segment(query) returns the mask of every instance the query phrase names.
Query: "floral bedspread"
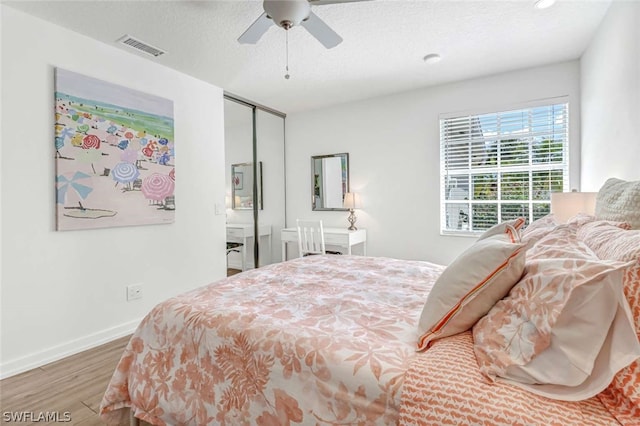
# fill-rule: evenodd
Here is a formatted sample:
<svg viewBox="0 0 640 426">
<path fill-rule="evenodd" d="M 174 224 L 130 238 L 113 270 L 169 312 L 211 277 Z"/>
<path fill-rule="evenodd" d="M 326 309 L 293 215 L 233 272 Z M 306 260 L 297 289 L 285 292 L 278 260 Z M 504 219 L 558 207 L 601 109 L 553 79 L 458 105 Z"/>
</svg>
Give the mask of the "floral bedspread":
<svg viewBox="0 0 640 426">
<path fill-rule="evenodd" d="M 156 425 L 248 425 L 335 424 L 388 425 L 397 424 L 404 375 L 415 353 L 418 317 L 431 287 L 443 267 L 423 262 L 353 256 L 313 256 L 268 266 L 234 276 L 170 299 L 156 306 L 141 323 L 132 337 L 112 378 L 101 404 L 101 417 L 109 423 L 126 423 L 127 407 L 131 407 L 136 417 Z"/>
</svg>

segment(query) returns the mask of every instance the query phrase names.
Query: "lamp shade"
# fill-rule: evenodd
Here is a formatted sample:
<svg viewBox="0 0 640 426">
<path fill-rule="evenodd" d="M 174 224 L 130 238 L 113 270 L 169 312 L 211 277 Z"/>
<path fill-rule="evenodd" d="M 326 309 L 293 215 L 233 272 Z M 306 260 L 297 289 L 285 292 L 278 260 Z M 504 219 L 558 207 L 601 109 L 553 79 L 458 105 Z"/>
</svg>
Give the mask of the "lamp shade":
<svg viewBox="0 0 640 426">
<path fill-rule="evenodd" d="M 356 194 L 356 193 L 351 192 L 347 192 L 344 196 L 343 207 L 349 209 L 353 209 L 360 208 L 359 198 Z"/>
<path fill-rule="evenodd" d="M 551 212 L 560 223 L 565 223 L 572 217 L 579 213 L 593 215 L 595 211 L 596 192 L 577 192 L 557 192 L 551 194 Z"/>
</svg>

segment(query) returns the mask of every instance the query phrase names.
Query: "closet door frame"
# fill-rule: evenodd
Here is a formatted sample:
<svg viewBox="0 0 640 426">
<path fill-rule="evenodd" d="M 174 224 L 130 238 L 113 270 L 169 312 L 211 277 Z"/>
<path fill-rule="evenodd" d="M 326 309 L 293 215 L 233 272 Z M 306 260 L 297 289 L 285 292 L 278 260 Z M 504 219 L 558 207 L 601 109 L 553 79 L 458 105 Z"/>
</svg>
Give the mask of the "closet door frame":
<svg viewBox="0 0 640 426">
<path fill-rule="evenodd" d="M 257 111 L 258 109 L 283 119 L 283 126 L 285 126 L 286 118 L 286 114 L 271 108 L 261 105 L 249 100 L 225 91 L 223 95 L 224 99 L 243 105 L 250 108 L 252 112 L 252 154 L 253 180 L 252 184 L 253 188 L 253 225 L 254 245 L 253 249 L 254 263 L 255 268 L 259 268 L 259 242 L 260 238 L 259 227 L 259 211 L 260 207 L 258 203 L 258 183 L 257 138 Z M 283 149 L 286 142 L 286 138 L 283 131 Z M 286 198 L 286 180 L 285 182 L 285 200 Z M 285 210 L 285 222 L 286 224 L 286 208 Z M 283 158 L 283 164 L 285 164 L 285 158 Z"/>
</svg>

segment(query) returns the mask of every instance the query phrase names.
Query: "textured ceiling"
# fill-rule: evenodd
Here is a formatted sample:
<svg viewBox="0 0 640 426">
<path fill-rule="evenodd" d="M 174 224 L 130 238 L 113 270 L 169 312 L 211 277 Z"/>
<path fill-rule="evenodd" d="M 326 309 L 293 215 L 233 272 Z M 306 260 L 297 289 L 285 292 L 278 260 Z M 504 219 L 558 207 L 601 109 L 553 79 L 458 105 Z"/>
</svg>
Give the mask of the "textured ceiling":
<svg viewBox="0 0 640 426">
<path fill-rule="evenodd" d="M 10 6 L 209 82 L 230 92 L 281 111 L 288 113 L 432 85 L 579 58 L 586 47 L 610 4 L 610 0 L 559 0 L 551 9 L 535 10 L 532 0 L 503 1 L 499 0 L 452 1 L 448 0 L 377 0 L 312 7 L 314 12 L 343 37 L 345 42 L 328 51 L 301 27 L 295 27 L 289 31 L 289 65 L 291 78 L 285 81 L 285 31 L 273 25 L 256 45 L 240 45 L 236 39 L 262 12 L 261 1 L 2 1 Z M 115 42 L 126 33 L 167 51 L 166 55 L 154 59 Z M 434 51 L 443 56 L 440 63 L 428 66 L 421 58 Z"/>
</svg>

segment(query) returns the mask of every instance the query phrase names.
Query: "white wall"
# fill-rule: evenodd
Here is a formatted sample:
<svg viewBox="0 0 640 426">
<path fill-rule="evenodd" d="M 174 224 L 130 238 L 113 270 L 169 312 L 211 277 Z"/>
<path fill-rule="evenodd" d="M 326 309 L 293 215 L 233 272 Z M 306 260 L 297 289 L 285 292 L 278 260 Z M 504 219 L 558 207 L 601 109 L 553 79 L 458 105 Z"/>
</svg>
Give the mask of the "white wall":
<svg viewBox="0 0 640 426">
<path fill-rule="evenodd" d="M 617 1 L 613 3 L 588 48 L 581 58 L 582 136 L 582 191 L 597 191 L 608 177 L 615 177 L 630 180 L 640 180 L 640 139 L 639 135 L 640 121 L 640 1 Z"/>
<path fill-rule="evenodd" d="M 224 215 L 214 216 L 215 202 L 224 205 L 224 186 L 223 95 L 220 89 L 137 56 L 22 13 L 0 4 L 2 45 L 2 121 L 1 196 L 2 200 L 1 343 L 1 375 L 7 376 L 131 332 L 141 318 L 158 302 L 176 294 L 209 283 L 225 275 L 225 238 Z M 54 66 L 63 68 L 173 100 L 177 157 L 176 220 L 174 224 L 63 232 L 55 232 L 53 77 Z M 144 294 L 142 301 L 126 302 L 125 286 L 142 282 Z"/>
<path fill-rule="evenodd" d="M 576 61 L 513 72 L 335 106 L 324 109 L 288 115 L 286 132 L 287 210 L 288 227 L 298 218 L 322 218 L 326 226 L 348 227 L 347 212 L 311 212 L 310 156 L 349 152 L 351 190 L 360 194 L 364 209 L 357 211 L 359 228 L 366 228 L 368 233 L 367 254 L 447 263 L 473 242 L 474 238 L 441 236 L 439 232 L 440 199 L 439 178 L 439 114 L 459 111 L 476 110 L 488 111 L 514 107 L 522 102 L 565 95 L 569 97 L 570 111 L 571 164 L 572 168 L 571 187 L 579 187 L 579 65 Z"/>
</svg>

